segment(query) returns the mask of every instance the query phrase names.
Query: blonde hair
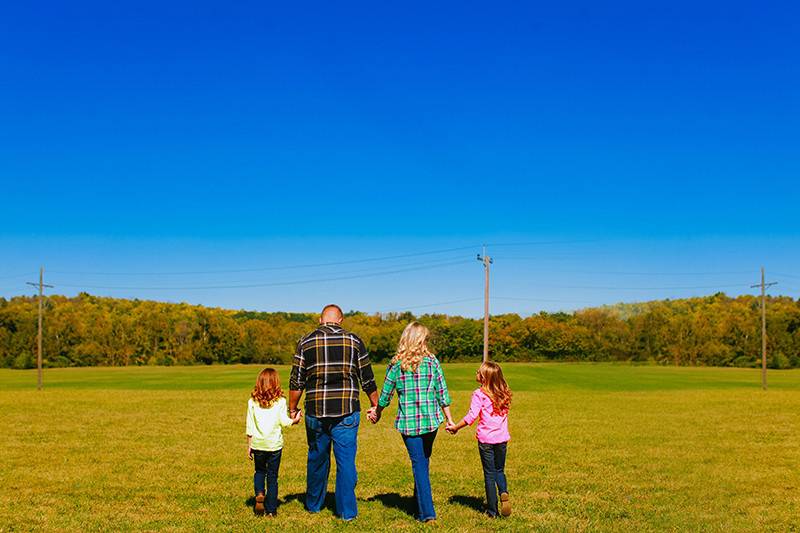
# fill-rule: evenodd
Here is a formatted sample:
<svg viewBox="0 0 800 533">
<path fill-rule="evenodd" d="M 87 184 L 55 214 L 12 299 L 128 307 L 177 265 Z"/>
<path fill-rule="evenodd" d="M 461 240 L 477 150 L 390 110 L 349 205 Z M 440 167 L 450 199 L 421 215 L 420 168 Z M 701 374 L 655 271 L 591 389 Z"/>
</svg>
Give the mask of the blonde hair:
<svg viewBox="0 0 800 533">
<path fill-rule="evenodd" d="M 401 336 L 397 349 L 397 353 L 393 359 L 393 363 L 399 361 L 403 371 L 409 371 L 416 372 L 419 367 L 422 360 L 425 356 L 433 356 L 427 345 L 427 340 L 430 333 L 428 328 L 418 322 L 414 321 L 406 326 Z"/>
<path fill-rule="evenodd" d="M 482 363 L 478 371 L 478 375 L 482 391 L 491 399 L 494 413 L 500 415 L 506 414 L 510 407 L 512 396 L 511 391 L 503 375 L 502 370 L 498 364 L 490 361 Z"/>
</svg>

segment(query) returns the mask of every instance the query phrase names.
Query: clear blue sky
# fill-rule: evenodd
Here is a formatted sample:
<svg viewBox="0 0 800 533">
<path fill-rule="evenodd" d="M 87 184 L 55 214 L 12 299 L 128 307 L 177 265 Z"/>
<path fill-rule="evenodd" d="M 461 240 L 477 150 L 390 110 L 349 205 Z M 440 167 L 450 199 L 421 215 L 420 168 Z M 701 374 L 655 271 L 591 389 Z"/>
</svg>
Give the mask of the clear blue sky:
<svg viewBox="0 0 800 533">
<path fill-rule="evenodd" d="M 480 315 L 483 272 L 473 258 L 480 243 L 550 243 L 489 247 L 496 259 L 493 275 L 494 312 L 572 309 L 588 305 L 728 291 L 747 292 L 760 264 L 785 275 L 776 291 L 798 297 L 800 285 L 800 194 L 800 9 L 796 3 L 672 2 L 657 6 L 646 3 L 406 3 L 398 4 L 137 2 L 15 3 L 4 8 L 0 31 L 0 296 L 26 292 L 23 282 L 43 263 L 59 294 L 91 293 L 267 310 L 314 310 L 332 300 L 348 309 L 391 310 L 457 300 L 474 300 L 416 309 Z M 313 268 L 259 269 L 394 256 L 469 246 L 464 250 Z M 301 284 L 273 284 L 329 278 L 349 278 Z M 189 289 L 262 284 L 247 288 Z"/>
</svg>

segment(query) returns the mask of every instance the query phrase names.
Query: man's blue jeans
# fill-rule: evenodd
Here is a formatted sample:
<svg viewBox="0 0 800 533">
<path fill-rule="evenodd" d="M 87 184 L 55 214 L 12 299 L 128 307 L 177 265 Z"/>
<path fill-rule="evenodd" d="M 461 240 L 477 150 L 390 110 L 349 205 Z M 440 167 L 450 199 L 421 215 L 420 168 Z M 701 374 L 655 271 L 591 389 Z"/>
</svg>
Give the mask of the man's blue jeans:
<svg viewBox="0 0 800 533">
<path fill-rule="evenodd" d="M 498 512 L 498 493 L 508 493 L 507 481 L 504 469 L 506 459 L 507 443 L 505 442 L 497 444 L 486 444 L 478 442 L 478 446 L 483 469 L 488 511 L 489 515 L 493 516 L 497 516 Z"/>
<path fill-rule="evenodd" d="M 437 431 L 415 436 L 402 435 L 411 461 L 415 487 L 414 491 L 418 510 L 417 518 L 422 521 L 431 520 L 436 518 L 433 502 L 429 471 L 430 457 L 432 453 L 432 448 Z"/>
<path fill-rule="evenodd" d="M 357 447 L 357 437 L 361 413 L 357 411 L 345 416 L 319 418 L 306 415 L 305 420 L 308 445 L 306 509 L 310 512 L 319 512 L 324 505 L 330 468 L 330 454 L 332 445 L 337 467 L 335 498 L 336 514 L 345 521 L 357 517 L 357 504 L 355 494 L 357 475 L 355 463 Z"/>
</svg>

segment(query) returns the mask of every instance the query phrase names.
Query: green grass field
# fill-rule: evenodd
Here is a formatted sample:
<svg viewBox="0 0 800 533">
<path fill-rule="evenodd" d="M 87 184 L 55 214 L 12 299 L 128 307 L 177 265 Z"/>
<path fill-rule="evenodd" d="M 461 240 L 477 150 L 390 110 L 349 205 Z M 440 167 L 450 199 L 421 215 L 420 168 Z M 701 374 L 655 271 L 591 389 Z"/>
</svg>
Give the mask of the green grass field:
<svg viewBox="0 0 800 533">
<path fill-rule="evenodd" d="M 800 371 L 770 371 L 770 391 L 761 392 L 757 370 L 577 364 L 506 364 L 505 371 L 514 392 L 507 473 L 514 507 L 512 517 L 495 522 L 479 514 L 484 492 L 474 433 L 468 429 L 453 437 L 441 430 L 433 450 L 432 477 L 439 530 L 573 531 L 800 531 Z M 0 531 L 53 530 L 183 530 L 292 531 L 423 529 L 411 516 L 413 484 L 409 462 L 400 437 L 392 427 L 393 408 L 376 427 L 362 419 L 359 441 L 359 518 L 344 525 L 328 509 L 317 515 L 305 514 L 301 500 L 305 485 L 305 435 L 301 425 L 287 430 L 280 480 L 281 506 L 274 523 L 251 515 L 252 464 L 247 460 L 243 426 L 246 401 L 259 366 L 216 367 L 47 369 L 44 392 L 35 391 L 35 372 L 0 370 Z M 475 364 L 444 365 L 453 398 L 454 416 L 463 416 L 472 390 Z M 286 384 L 288 368 L 279 369 Z"/>
</svg>

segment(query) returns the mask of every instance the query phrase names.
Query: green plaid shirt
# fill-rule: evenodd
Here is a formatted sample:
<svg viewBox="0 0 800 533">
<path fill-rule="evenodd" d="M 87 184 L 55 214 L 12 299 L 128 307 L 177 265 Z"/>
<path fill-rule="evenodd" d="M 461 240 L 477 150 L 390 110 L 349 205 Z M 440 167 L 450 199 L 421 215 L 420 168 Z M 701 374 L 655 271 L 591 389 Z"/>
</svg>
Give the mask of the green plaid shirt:
<svg viewBox="0 0 800 533">
<path fill-rule="evenodd" d="M 425 356 L 416 372 L 402 371 L 399 361 L 392 363 L 387 367 L 386 376 L 378 403 L 383 408 L 389 405 L 393 391 L 397 390 L 399 405 L 395 424 L 396 430 L 405 435 L 414 436 L 436 431 L 444 419 L 441 408 L 450 405 L 451 401 L 444 376 L 439 361 L 433 356 Z"/>
</svg>

